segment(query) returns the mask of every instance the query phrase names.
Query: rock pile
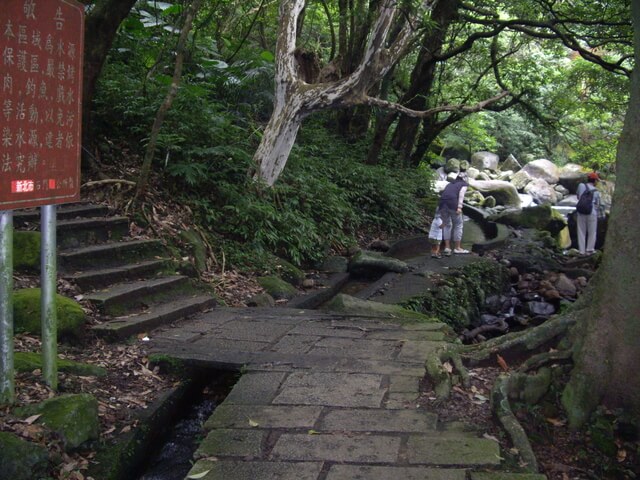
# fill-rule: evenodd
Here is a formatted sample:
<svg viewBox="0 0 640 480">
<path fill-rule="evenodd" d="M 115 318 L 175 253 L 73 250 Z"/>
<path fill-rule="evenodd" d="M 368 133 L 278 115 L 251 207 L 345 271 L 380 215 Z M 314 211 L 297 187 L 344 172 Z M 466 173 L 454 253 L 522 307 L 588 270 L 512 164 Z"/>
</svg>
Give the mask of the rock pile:
<svg viewBox="0 0 640 480">
<path fill-rule="evenodd" d="M 564 206 L 571 210 L 577 202 L 576 192 L 580 183 L 585 182 L 588 171 L 580 165 L 570 163 L 560 167 L 549 160 L 544 158 L 532 160 L 523 165 L 511 154 L 502 163 L 495 153 L 483 151 L 472 154 L 469 162 L 450 157 L 444 166 L 438 168 L 436 188 L 439 192 L 452 177 L 456 176 L 460 170 L 466 170 L 470 185 L 466 200 L 469 204 L 487 209 L 492 213 L 498 213 L 506 209 L 518 209 L 536 205 Z M 602 196 L 605 205 L 610 205 L 610 196 L 606 190 Z"/>
</svg>

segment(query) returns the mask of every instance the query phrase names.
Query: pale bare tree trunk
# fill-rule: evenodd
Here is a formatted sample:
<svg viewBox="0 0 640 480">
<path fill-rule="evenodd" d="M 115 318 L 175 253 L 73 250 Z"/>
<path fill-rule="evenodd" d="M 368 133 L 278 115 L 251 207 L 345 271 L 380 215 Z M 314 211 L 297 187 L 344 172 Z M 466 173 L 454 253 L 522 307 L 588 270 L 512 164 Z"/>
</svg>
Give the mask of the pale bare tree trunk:
<svg viewBox="0 0 640 480">
<path fill-rule="evenodd" d="M 636 68 L 632 77 L 631 96 L 623 130 L 619 143 L 616 166 L 617 178 L 603 261 L 592 283 L 593 288 L 588 311 L 574 328 L 574 358 L 575 364 L 570 381 L 564 391 L 563 400 L 571 426 L 575 428 L 582 426 L 597 406 L 602 403 L 610 408 L 621 408 L 630 413 L 640 422 L 640 227 L 635 214 L 640 203 L 640 170 L 638 163 L 640 156 L 640 83 L 638 68 L 640 60 L 640 0 L 632 0 Z"/>
<path fill-rule="evenodd" d="M 371 99 L 367 95 L 368 89 L 387 73 L 390 68 L 400 59 L 414 38 L 413 26 L 418 16 L 428 10 L 431 1 L 424 0 L 420 8 L 405 22 L 403 28 L 393 42 L 389 42 L 389 33 L 395 16 L 398 12 L 399 8 L 394 0 L 386 0 L 382 2 L 378 16 L 362 58 L 356 69 L 348 76 L 335 82 L 315 85 L 309 85 L 300 78 L 295 61 L 294 53 L 296 45 L 298 19 L 305 5 L 305 0 L 282 0 L 280 4 L 280 26 L 276 48 L 275 97 L 273 114 L 265 130 L 260 144 L 254 156 L 254 161 L 257 166 L 257 177 L 271 186 L 276 181 L 285 166 L 302 120 L 312 112 L 324 109 L 368 104 Z"/>
</svg>

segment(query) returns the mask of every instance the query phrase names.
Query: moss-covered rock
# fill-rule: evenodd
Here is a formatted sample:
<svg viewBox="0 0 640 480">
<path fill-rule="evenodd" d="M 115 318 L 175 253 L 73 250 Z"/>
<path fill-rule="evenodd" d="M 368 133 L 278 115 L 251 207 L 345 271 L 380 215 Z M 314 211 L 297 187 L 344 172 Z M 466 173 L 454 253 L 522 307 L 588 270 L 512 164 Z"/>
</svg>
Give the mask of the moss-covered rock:
<svg viewBox="0 0 640 480">
<path fill-rule="evenodd" d="M 404 321 L 428 323 L 429 322 L 437 323 L 437 320 L 421 313 L 406 309 L 397 305 L 390 305 L 361 299 L 343 294 L 338 294 L 331 300 L 323 305 L 322 309 L 340 313 L 353 314 L 361 314 L 392 319 L 395 321 Z"/>
<path fill-rule="evenodd" d="M 28 442 L 8 432 L 0 432 L 0 470 L 2 478 L 14 480 L 31 480 L 41 478 L 46 472 L 48 465 L 48 454 L 46 448 L 42 446 Z"/>
<path fill-rule="evenodd" d="M 509 182 L 497 180 L 473 180 L 469 179 L 469 184 L 471 188 L 481 192 L 484 197 L 491 196 L 495 198 L 497 204 L 519 208 L 521 204 L 521 200 L 515 187 Z"/>
<path fill-rule="evenodd" d="M 276 263 L 275 268 L 277 275 L 285 281 L 295 286 L 300 286 L 305 278 L 305 273 L 294 265 L 287 261 L 282 259 L 278 258 Z"/>
<path fill-rule="evenodd" d="M 395 258 L 389 257 L 377 252 L 361 250 L 351 258 L 349 265 L 349 272 L 357 276 L 368 277 L 374 277 L 387 272 L 403 273 L 408 271 L 408 265 L 404 262 Z"/>
<path fill-rule="evenodd" d="M 570 249 L 572 242 L 569 227 L 567 226 L 558 233 L 555 237 L 558 248 L 563 249 Z"/>
<path fill-rule="evenodd" d="M 270 295 L 276 300 L 283 299 L 292 299 L 297 293 L 296 287 L 276 276 L 265 276 L 257 278 L 258 284 Z"/>
<path fill-rule="evenodd" d="M 186 245 L 189 254 L 193 259 L 194 265 L 198 272 L 204 272 L 207 268 L 207 250 L 204 242 L 196 230 L 186 230 L 181 232 L 180 237 Z"/>
<path fill-rule="evenodd" d="M 63 441 L 67 451 L 75 449 L 87 441 L 99 439 L 98 403 L 96 398 L 88 394 L 78 394 L 76 395 L 64 395 L 48 399 L 41 403 L 17 408 L 13 412 L 16 416 L 24 418 L 37 414 L 41 415 L 36 422 L 59 434 Z"/>
<path fill-rule="evenodd" d="M 446 323 L 458 331 L 468 327 L 480 316 L 479 308 L 484 304 L 486 297 L 495 294 L 501 294 L 509 289 L 509 270 L 502 265 L 492 261 L 483 259 L 452 271 L 449 275 L 445 276 L 437 288 L 429 291 L 424 295 L 417 296 L 403 303 L 407 307 L 435 318 Z"/>
<path fill-rule="evenodd" d="M 59 371 L 82 376 L 89 376 L 102 377 L 106 375 L 107 371 L 102 367 L 94 365 L 76 362 L 64 359 L 58 359 L 57 366 Z M 37 369 L 42 369 L 42 354 L 35 352 L 16 352 L 14 355 L 14 362 L 15 370 L 19 372 L 30 372 Z"/>
<path fill-rule="evenodd" d="M 553 235 L 557 235 L 567 227 L 567 222 L 561 214 L 549 205 L 540 205 L 524 208 L 519 212 L 510 211 L 500 215 L 490 217 L 490 221 L 496 221 L 511 226 L 517 227 L 532 228 L 547 231 Z"/>
<path fill-rule="evenodd" d="M 40 270 L 41 246 L 41 236 L 40 232 L 24 231 L 15 231 L 13 241 L 13 265 L 15 269 L 36 270 Z"/>
<path fill-rule="evenodd" d="M 39 334 L 41 329 L 41 289 L 37 288 L 25 289 L 16 291 L 13 296 L 14 308 L 14 326 L 16 333 L 26 333 Z M 59 335 L 64 336 L 79 336 L 80 330 L 84 324 L 86 319 L 84 311 L 78 303 L 71 299 L 57 294 L 56 299 L 57 325 Z"/>
</svg>

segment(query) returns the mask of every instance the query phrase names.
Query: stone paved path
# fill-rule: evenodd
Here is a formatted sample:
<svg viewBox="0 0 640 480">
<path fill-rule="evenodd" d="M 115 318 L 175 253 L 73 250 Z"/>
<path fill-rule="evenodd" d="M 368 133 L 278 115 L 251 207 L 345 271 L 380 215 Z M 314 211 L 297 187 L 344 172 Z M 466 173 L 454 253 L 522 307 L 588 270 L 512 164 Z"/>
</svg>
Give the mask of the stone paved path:
<svg viewBox="0 0 640 480">
<path fill-rule="evenodd" d="M 210 367 L 243 370 L 243 374 L 226 399 L 206 422 L 207 435 L 195 455 L 195 463 L 188 478 L 236 480 L 384 480 L 401 478 L 405 480 L 538 480 L 546 478 L 540 475 L 509 475 L 481 472 L 499 467 L 501 459 L 498 444 L 461 425 L 441 425 L 435 414 L 416 408 L 420 382 L 424 375 L 424 361 L 428 352 L 445 340 L 444 324 L 401 324 L 378 318 L 339 315 L 320 312 L 288 309 L 235 309 L 219 308 L 172 327 L 154 331 L 151 336 L 151 350 Z"/>
</svg>

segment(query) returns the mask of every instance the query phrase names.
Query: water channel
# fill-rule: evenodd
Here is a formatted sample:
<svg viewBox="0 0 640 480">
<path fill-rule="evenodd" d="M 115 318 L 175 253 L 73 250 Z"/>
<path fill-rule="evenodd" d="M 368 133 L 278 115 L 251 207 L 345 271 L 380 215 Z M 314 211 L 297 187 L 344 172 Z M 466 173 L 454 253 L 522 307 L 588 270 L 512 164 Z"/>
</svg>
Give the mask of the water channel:
<svg viewBox="0 0 640 480">
<path fill-rule="evenodd" d="M 155 451 L 151 452 L 146 466 L 143 467 L 143 473 L 136 480 L 183 480 L 192 466 L 192 459 L 200 441 L 205 437 L 204 424 L 215 409 L 224 399 L 232 387 L 236 376 L 223 372 L 212 372 L 215 379 L 209 383 L 196 394 L 185 400 L 185 404 L 177 416 L 178 420 L 168 431 L 165 438 L 160 439 Z"/>
</svg>

